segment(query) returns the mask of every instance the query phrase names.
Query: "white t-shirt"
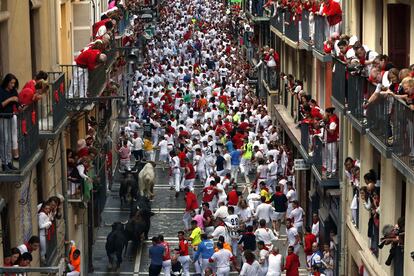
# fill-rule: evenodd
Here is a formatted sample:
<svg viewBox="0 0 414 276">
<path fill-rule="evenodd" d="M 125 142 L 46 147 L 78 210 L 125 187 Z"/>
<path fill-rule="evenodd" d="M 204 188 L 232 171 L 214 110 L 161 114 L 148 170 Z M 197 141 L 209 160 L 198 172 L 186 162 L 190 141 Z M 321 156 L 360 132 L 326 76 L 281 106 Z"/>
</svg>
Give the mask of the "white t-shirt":
<svg viewBox="0 0 414 276">
<path fill-rule="evenodd" d="M 225 220 L 226 225 L 229 227 L 230 233 L 229 233 L 231 238 L 235 239 L 239 237 L 237 230 L 239 226 L 239 219 L 238 215 L 234 214 L 230 215 L 228 215 Z"/>
<path fill-rule="evenodd" d="M 268 261 L 269 251 L 264 249 L 261 249 L 259 252 L 259 256 L 260 260 L 262 263 L 261 262 L 262 272 L 264 269 L 265 271 L 268 266 Z"/>
<path fill-rule="evenodd" d="M 159 145 L 160 149 L 160 154 L 168 154 L 168 144 L 167 140 L 161 140 L 158 145 Z"/>
<path fill-rule="evenodd" d="M 257 206 L 255 214 L 256 216 L 259 220 L 263 219 L 266 220 L 266 223 L 270 222 L 273 213 L 273 209 L 271 205 L 266 203 L 261 203 L 261 204 Z"/>
<path fill-rule="evenodd" d="M 220 250 L 216 252 L 212 255 L 211 259 L 213 259 L 216 264 L 216 267 L 219 268 L 226 268 L 230 267 L 230 261 L 233 256 L 233 254 L 229 251 L 224 249 L 220 249 Z"/>
<path fill-rule="evenodd" d="M 303 212 L 304 212 L 302 208 L 300 207 L 293 209 L 290 213 L 290 218 L 292 218 L 294 223 L 294 226 L 297 228 L 302 226 L 303 224 Z"/>
<path fill-rule="evenodd" d="M 143 148 L 143 141 L 141 137 L 136 137 L 138 138 L 133 138 L 132 141 L 132 150 L 135 151 L 142 150 Z"/>
<path fill-rule="evenodd" d="M 272 230 L 268 228 L 258 228 L 255 232 L 256 240 L 258 241 L 262 241 L 267 245 L 271 243 L 273 242 L 271 241 L 277 240 L 277 238 L 274 234 Z"/>
<path fill-rule="evenodd" d="M 311 233 L 315 235 L 318 242 L 319 242 L 319 220 L 317 223 L 313 223 L 312 226 Z"/>
<path fill-rule="evenodd" d="M 229 235 L 228 231 L 227 231 L 225 226 L 219 225 L 221 226 L 217 226 L 211 235 L 212 237 L 217 239 L 221 236 L 223 236 L 225 240 L 225 242 L 230 244 L 231 243 L 231 239 Z"/>
<path fill-rule="evenodd" d="M 282 255 L 280 254 L 275 255 L 271 253 L 272 254 L 269 254 L 268 262 L 269 266 L 268 267 L 268 271 L 267 275 L 272 276 L 277 276 L 281 275 L 282 271 Z"/>
<path fill-rule="evenodd" d="M 215 220 L 217 218 L 220 218 L 225 219 L 229 214 L 228 215 L 228 210 L 227 206 L 223 205 L 224 206 L 221 206 L 215 211 L 214 216 Z"/>
<path fill-rule="evenodd" d="M 296 227 L 292 227 L 288 229 L 286 229 L 287 236 L 288 246 L 294 246 L 294 245 L 296 241 L 296 236 L 298 236 L 298 233 Z"/>
<path fill-rule="evenodd" d="M 225 201 L 227 198 L 227 196 L 225 192 L 224 187 L 221 183 L 218 183 L 216 187 L 217 187 L 217 189 L 219 201 Z"/>
<path fill-rule="evenodd" d="M 259 276 L 260 270 L 260 264 L 257 262 L 259 261 L 254 261 L 251 265 L 246 262 L 243 265 L 239 275 L 242 276 Z"/>
</svg>

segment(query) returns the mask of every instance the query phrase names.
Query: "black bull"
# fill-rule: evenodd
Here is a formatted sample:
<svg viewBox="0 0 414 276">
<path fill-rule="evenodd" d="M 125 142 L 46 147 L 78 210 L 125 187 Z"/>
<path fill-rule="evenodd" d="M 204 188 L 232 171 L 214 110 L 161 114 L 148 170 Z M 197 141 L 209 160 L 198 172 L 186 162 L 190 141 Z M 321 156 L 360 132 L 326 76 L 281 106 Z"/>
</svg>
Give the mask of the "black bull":
<svg viewBox="0 0 414 276">
<path fill-rule="evenodd" d="M 150 222 L 151 218 L 154 214 L 151 210 L 151 205 L 149 200 L 144 197 L 139 197 L 137 201 L 131 202 L 130 218 L 125 225 L 120 222 L 115 222 L 112 226 L 112 231 L 108 234 L 105 248 L 110 265 L 112 266 L 114 259 L 114 254 L 116 257 L 116 266 L 118 269 L 122 261 L 122 253 L 124 249 L 126 254 L 129 241 L 132 241 L 132 252 L 135 252 L 143 239 L 148 239 L 148 233 L 150 229 Z"/>
</svg>

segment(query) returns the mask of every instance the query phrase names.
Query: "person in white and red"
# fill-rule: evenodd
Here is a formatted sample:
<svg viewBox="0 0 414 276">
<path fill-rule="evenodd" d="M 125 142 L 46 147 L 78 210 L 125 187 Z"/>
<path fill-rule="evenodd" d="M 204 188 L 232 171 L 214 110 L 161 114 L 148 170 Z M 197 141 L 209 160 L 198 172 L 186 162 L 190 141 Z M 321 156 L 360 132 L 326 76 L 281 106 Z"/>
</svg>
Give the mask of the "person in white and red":
<svg viewBox="0 0 414 276">
<path fill-rule="evenodd" d="M 294 253 L 296 254 L 298 253 L 300 248 L 300 244 L 301 240 L 296 228 L 293 224 L 293 220 L 291 218 L 287 218 L 286 221 L 286 231 L 288 246 L 290 247 L 291 245 L 294 249 Z"/>
<path fill-rule="evenodd" d="M 302 240 L 303 234 L 303 222 L 304 210 L 299 206 L 299 202 L 296 200 L 295 200 L 292 202 L 293 208 L 290 214 L 290 217 L 293 221 L 293 223 L 299 234 L 301 240 Z"/>
<path fill-rule="evenodd" d="M 326 177 L 331 178 L 335 176 L 337 171 L 337 145 L 339 137 L 339 118 L 334 114 L 335 108 L 333 107 L 328 107 L 325 112 L 325 116 L 326 126 L 325 124 L 326 132 L 325 130 L 326 136 L 326 158 L 324 158 L 326 161 Z"/>
<path fill-rule="evenodd" d="M 230 266 L 231 262 L 235 261 L 235 259 L 233 255 L 229 250 L 223 249 L 223 243 L 218 241 L 217 245 L 218 251 L 214 253 L 210 259 L 209 260 L 210 263 L 215 263 L 216 265 L 217 270 L 216 275 L 219 276 L 228 276 L 230 273 Z"/>
<path fill-rule="evenodd" d="M 162 268 L 164 272 L 164 275 L 170 275 L 171 269 L 171 259 L 170 250 L 170 246 L 168 242 L 164 241 L 164 237 L 163 235 L 159 235 L 158 237 L 161 245 L 164 247 L 164 255 L 163 259 Z"/>
</svg>

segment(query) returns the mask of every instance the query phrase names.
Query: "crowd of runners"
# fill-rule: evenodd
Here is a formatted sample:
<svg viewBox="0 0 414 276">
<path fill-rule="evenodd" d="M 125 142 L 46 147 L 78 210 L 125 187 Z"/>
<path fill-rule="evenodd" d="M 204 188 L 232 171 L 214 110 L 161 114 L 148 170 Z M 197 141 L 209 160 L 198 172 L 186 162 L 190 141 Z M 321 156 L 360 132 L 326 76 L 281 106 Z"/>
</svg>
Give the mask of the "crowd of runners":
<svg viewBox="0 0 414 276">
<path fill-rule="evenodd" d="M 169 185 L 177 200 L 181 193 L 185 194 L 186 207 L 183 219 L 183 229 L 176 229 L 180 245 L 175 249 L 161 236 L 153 237 L 150 249 L 151 264 L 149 268 L 150 275 L 158 275 L 163 270 L 166 275 L 189 275 L 190 267 L 194 266 L 195 272 L 200 275 L 229 275 L 230 271 L 236 271 L 240 275 L 281 275 L 284 270 L 287 275 L 299 275 L 299 252 L 304 250 L 310 275 L 333 275 L 334 263 L 334 246 L 319 244 L 319 218 L 314 214 L 313 225 L 304 225 L 304 212 L 297 201 L 292 154 L 289 148 L 281 143 L 279 130 L 272 121 L 268 113 L 266 101 L 257 97 L 256 92 L 248 83 L 249 63 L 245 60 L 240 42 L 230 30 L 234 31 L 234 21 L 242 25 L 246 24 L 237 7 L 231 7 L 220 1 L 186 0 L 166 3 L 160 10 L 160 16 L 153 38 L 147 42 L 144 65 L 136 71 L 130 100 L 132 104 L 130 111 L 133 118 L 124 129 L 123 137 L 127 137 L 119 151 L 122 166 L 129 166 L 129 160 L 150 160 L 169 170 Z M 277 241 L 286 237 L 286 250 L 279 249 Z M 203 186 L 201 193 L 195 191 L 194 182 Z M 143 138 L 138 133 L 138 129 L 143 129 Z"/>
</svg>

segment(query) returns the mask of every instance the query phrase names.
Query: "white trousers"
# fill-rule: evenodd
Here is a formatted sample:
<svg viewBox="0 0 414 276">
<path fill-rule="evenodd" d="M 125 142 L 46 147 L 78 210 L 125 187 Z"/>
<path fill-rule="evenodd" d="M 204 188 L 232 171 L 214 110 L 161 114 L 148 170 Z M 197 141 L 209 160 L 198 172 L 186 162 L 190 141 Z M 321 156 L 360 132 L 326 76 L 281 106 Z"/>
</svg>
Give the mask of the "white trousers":
<svg viewBox="0 0 414 276">
<path fill-rule="evenodd" d="M 326 161 L 326 167 L 327 173 L 335 173 L 337 169 L 337 142 L 326 143 L 326 158 L 324 158 Z"/>
<path fill-rule="evenodd" d="M 191 260 L 189 255 L 185 256 L 180 256 L 178 257 L 178 261 L 181 263 L 183 271 L 183 275 L 185 276 L 189 276 L 190 274 L 189 269 Z"/>
<path fill-rule="evenodd" d="M 163 272 L 164 270 L 164 275 L 169 276 L 170 276 L 171 270 L 171 260 L 165 260 L 167 261 L 163 261 L 162 266 Z"/>
<path fill-rule="evenodd" d="M 230 267 L 226 267 L 222 268 L 217 268 L 217 272 L 216 275 L 219 276 L 228 276 L 230 272 Z"/>
</svg>

